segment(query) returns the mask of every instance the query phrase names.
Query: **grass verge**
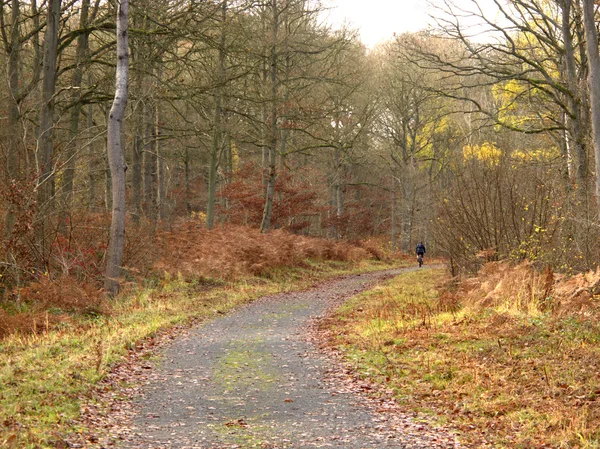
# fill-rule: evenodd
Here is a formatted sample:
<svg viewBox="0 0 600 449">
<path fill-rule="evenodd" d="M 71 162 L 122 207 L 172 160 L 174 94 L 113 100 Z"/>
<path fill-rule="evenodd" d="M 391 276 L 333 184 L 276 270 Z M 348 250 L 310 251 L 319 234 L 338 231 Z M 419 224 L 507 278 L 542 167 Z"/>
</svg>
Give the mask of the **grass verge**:
<svg viewBox="0 0 600 449">
<path fill-rule="evenodd" d="M 100 315 L 79 315 L 65 321 L 63 326 L 32 335 L 12 335 L 0 341 L 0 447 L 15 448 L 32 448 L 65 447 L 64 436 L 70 433 L 84 431 L 73 427 L 80 414 L 80 403 L 110 371 L 112 366 L 123 361 L 140 342 L 170 328 L 199 322 L 265 295 L 307 288 L 316 282 L 342 275 L 391 268 L 383 262 L 365 261 L 352 263 L 338 262 L 306 262 L 302 268 L 272 270 L 266 275 L 229 282 L 202 280 L 191 281 L 180 278 L 157 281 L 158 285 L 134 289 L 112 304 L 110 314 Z"/>
<path fill-rule="evenodd" d="M 421 270 L 402 275 L 373 290 L 359 295 L 344 306 L 326 324 L 331 344 L 343 351 L 359 376 L 371 378 L 393 389 L 397 398 L 406 408 L 432 415 L 439 422 L 453 426 L 466 446 L 477 448 L 600 448 L 600 323 L 580 314 L 558 315 L 530 306 L 510 307 L 511 298 L 482 307 L 459 301 L 447 301 L 440 296 L 436 287 L 445 276 L 444 270 Z"/>
</svg>

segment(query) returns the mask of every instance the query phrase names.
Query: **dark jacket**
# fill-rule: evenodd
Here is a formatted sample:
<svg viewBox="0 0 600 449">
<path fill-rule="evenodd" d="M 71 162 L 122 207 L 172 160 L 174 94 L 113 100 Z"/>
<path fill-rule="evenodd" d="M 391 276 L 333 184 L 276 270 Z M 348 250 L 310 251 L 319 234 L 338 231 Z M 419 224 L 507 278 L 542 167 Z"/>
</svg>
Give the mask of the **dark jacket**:
<svg viewBox="0 0 600 449">
<path fill-rule="evenodd" d="M 424 244 L 420 243 L 416 245 L 416 253 L 419 254 L 425 254 L 426 252 L 426 250 Z"/>
</svg>

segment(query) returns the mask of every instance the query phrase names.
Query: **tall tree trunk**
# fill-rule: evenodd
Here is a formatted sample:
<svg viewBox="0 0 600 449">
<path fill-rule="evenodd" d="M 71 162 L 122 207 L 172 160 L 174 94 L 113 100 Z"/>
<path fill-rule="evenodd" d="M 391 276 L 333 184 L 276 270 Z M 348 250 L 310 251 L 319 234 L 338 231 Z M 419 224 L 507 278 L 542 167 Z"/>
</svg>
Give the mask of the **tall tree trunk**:
<svg viewBox="0 0 600 449">
<path fill-rule="evenodd" d="M 411 161 L 404 167 L 404 171 L 402 179 L 402 215 L 401 219 L 402 223 L 402 233 L 401 237 L 402 243 L 402 251 L 406 253 L 410 253 L 412 249 L 412 236 L 414 213 L 414 205 L 416 196 L 416 188 L 415 184 L 416 178 L 415 168 Z"/>
<path fill-rule="evenodd" d="M 131 46 L 131 54 L 133 70 L 132 90 L 132 94 L 135 99 L 135 104 L 133 113 L 134 119 L 134 132 L 132 154 L 131 181 L 131 212 L 133 221 L 137 225 L 144 214 L 142 203 L 144 190 L 143 181 L 143 167 L 145 126 L 144 128 L 146 110 L 145 109 L 145 94 L 144 89 L 145 71 L 144 52 L 145 46 L 141 39 L 132 39 Z M 135 13 L 132 16 L 132 27 L 139 29 L 145 29 L 145 21 L 147 18 Z"/>
<path fill-rule="evenodd" d="M 128 74 L 129 70 L 128 57 L 128 0 L 118 0 L 117 17 L 117 28 L 116 32 L 117 44 L 116 87 L 114 101 L 110 113 L 107 133 L 108 139 L 107 151 L 111 173 L 113 198 L 110 238 L 107 254 L 107 260 L 105 290 L 111 296 L 118 294 L 125 240 L 126 194 L 125 172 L 126 168 L 122 138 L 122 125 L 127 101 L 128 89 Z"/>
<path fill-rule="evenodd" d="M 226 41 L 225 29 L 227 17 L 227 0 L 222 0 L 221 31 L 219 46 L 219 60 L 217 86 L 215 93 L 215 105 L 213 129 L 212 144 L 209 162 L 209 170 L 208 195 L 206 225 L 209 230 L 214 228 L 217 182 L 217 170 L 223 146 L 223 114 L 222 107 L 224 87 L 226 80 Z"/>
<path fill-rule="evenodd" d="M 75 67 L 71 83 L 71 98 L 72 106 L 70 119 L 69 136 L 69 140 L 66 151 L 66 158 L 63 184 L 62 191 L 64 198 L 64 203 L 61 220 L 63 224 L 72 205 L 74 186 L 74 179 L 76 166 L 77 146 L 79 130 L 79 124 L 82 107 L 81 100 L 81 89 L 83 78 L 83 66 L 88 50 L 89 35 L 87 31 L 89 15 L 90 0 L 82 0 L 80 16 L 80 27 L 81 33 L 78 37 L 75 59 Z"/>
<path fill-rule="evenodd" d="M 567 79 L 567 83 L 570 93 L 567 99 L 571 115 L 567 120 L 567 122 L 572 138 L 569 144 L 577 159 L 577 164 L 575 172 L 569 174 L 575 177 L 576 181 L 579 186 L 580 191 L 585 192 L 585 186 L 587 182 L 588 159 L 585 141 L 586 137 L 586 127 L 582 120 L 582 108 L 581 95 L 576 67 L 576 62 L 571 31 L 571 12 L 572 0 L 562 0 L 562 18 L 561 29 L 564 45 L 564 52 L 565 68 Z M 568 159 L 566 168 L 570 168 Z"/>
<path fill-rule="evenodd" d="M 269 54 L 268 39 L 263 39 L 262 53 L 262 74 L 261 95 L 264 97 L 261 105 L 262 118 L 261 135 L 261 142 L 262 158 L 261 163 L 262 173 L 263 191 L 266 192 L 267 188 L 268 178 L 269 144 L 268 127 L 269 113 L 268 108 L 269 104 L 267 99 L 269 95 Z M 266 1 L 263 5 L 261 27 L 261 32 L 265 37 L 268 31 L 267 18 L 268 7 Z"/>
<path fill-rule="evenodd" d="M 396 215 L 397 205 L 397 192 L 396 188 L 397 182 L 395 176 L 392 176 L 392 190 L 391 219 L 391 248 L 394 252 L 397 248 L 397 219 Z"/>
<path fill-rule="evenodd" d="M 191 198 L 190 175 L 191 167 L 189 149 L 186 145 L 184 155 L 184 173 L 185 191 L 186 211 L 189 217 L 192 212 Z"/>
<path fill-rule="evenodd" d="M 43 263 L 47 264 L 48 243 L 46 239 L 49 216 L 53 209 L 52 205 L 54 197 L 54 149 L 53 134 L 55 102 L 58 48 L 58 33 L 61 4 L 61 0 L 49 0 L 47 8 L 47 20 L 44 44 L 42 92 L 38 144 L 38 155 L 40 167 L 40 174 L 37 185 L 38 217 L 35 233 L 39 253 L 42 257 Z"/>
<path fill-rule="evenodd" d="M 166 194 L 166 181 L 165 158 L 161 153 L 162 148 L 161 143 L 162 128 L 161 109 L 157 101 L 155 109 L 155 143 L 157 182 L 157 194 L 156 192 L 157 203 L 156 207 L 157 219 L 164 220 L 165 216 Z M 161 70 L 159 66 L 158 71 L 158 82 L 161 83 Z"/>
<path fill-rule="evenodd" d="M 586 48 L 589 68 L 588 79 L 592 125 L 592 133 L 595 156 L 595 165 L 596 203 L 598 215 L 600 216 L 600 59 L 598 41 L 598 36 L 595 23 L 594 12 L 594 0 L 583 0 L 583 17 L 586 42 Z"/>
<path fill-rule="evenodd" d="M 265 198 L 265 202 L 260 230 L 263 234 L 269 232 L 271 225 L 272 212 L 274 199 L 276 174 L 276 156 L 279 133 L 277 121 L 278 91 L 277 60 L 278 60 L 277 49 L 279 22 L 279 16 L 277 0 L 271 0 L 271 4 L 273 16 L 271 35 L 272 39 L 270 53 L 270 78 L 271 96 L 270 139 L 268 159 L 268 173 L 266 181 Z"/>
<path fill-rule="evenodd" d="M 131 212 L 134 223 L 139 224 L 143 212 L 142 207 L 142 169 L 144 145 L 144 107 L 139 101 L 135 108 L 134 115 L 135 126 L 132 153 L 132 181 L 131 185 L 132 191 L 132 208 Z M 137 95 L 141 95 L 141 74 L 137 71 L 135 72 L 136 86 L 136 91 Z"/>
<path fill-rule="evenodd" d="M 6 49 L 8 53 L 8 80 L 10 95 L 8 110 L 8 127 L 7 131 L 8 141 L 7 149 L 6 178 L 3 180 L 7 186 L 15 180 L 20 180 L 19 153 L 19 138 L 20 134 L 19 125 L 20 118 L 19 103 L 19 70 L 21 42 L 19 26 L 20 14 L 20 7 L 19 0 L 12 0 L 11 22 L 11 39 Z M 4 230 L 6 239 L 10 241 L 15 222 L 15 215 L 10 205 L 8 205 L 4 219 L 5 223 Z"/>
<path fill-rule="evenodd" d="M 144 151 L 143 157 L 144 161 L 144 196 L 146 216 L 154 221 L 156 216 L 155 212 L 156 208 L 156 194 L 155 185 L 156 175 L 155 130 L 155 126 L 154 122 L 155 116 L 155 111 L 150 99 L 146 99 L 144 106 L 144 120 L 145 124 Z"/>
<path fill-rule="evenodd" d="M 334 152 L 335 174 L 335 194 L 336 216 L 338 220 L 341 218 L 344 213 L 344 180 L 345 176 L 344 171 L 344 167 L 342 161 L 341 150 L 337 147 Z"/>
<path fill-rule="evenodd" d="M 53 137 L 53 125 L 55 104 L 54 97 L 56 90 L 57 58 L 58 54 L 58 33 L 61 4 L 61 0 L 50 0 L 48 4 L 46 30 L 44 44 L 42 95 L 39 136 L 39 146 L 41 153 L 41 175 L 38 189 L 38 204 L 43 211 L 48 209 L 48 203 L 54 194 L 53 165 L 54 150 Z"/>
</svg>

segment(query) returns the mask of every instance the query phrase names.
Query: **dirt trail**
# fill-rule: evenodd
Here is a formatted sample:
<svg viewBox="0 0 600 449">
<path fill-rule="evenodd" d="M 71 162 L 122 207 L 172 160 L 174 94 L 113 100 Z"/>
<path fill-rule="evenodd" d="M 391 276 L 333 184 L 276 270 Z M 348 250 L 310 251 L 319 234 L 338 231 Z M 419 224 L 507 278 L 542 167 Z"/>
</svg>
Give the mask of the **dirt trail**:
<svg viewBox="0 0 600 449">
<path fill-rule="evenodd" d="M 353 448 L 453 448 L 460 446 L 446 433 L 416 422 L 394 410 L 340 385 L 339 379 L 329 374 L 338 371 L 337 363 L 320 352 L 307 338 L 310 323 L 330 308 L 380 280 L 410 269 L 351 276 L 329 282 L 307 292 L 289 293 L 264 298 L 191 331 L 167 348 L 163 359 L 143 389 L 144 397 L 138 401 L 139 408 L 133 431 L 125 446 L 129 448 L 305 448 L 322 447 Z"/>
</svg>

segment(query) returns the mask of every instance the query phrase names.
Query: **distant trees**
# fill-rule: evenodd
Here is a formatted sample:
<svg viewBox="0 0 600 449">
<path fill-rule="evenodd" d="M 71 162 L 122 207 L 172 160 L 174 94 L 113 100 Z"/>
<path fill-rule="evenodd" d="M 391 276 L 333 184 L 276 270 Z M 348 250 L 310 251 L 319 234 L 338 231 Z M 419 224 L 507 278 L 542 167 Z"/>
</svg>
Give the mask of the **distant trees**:
<svg viewBox="0 0 600 449">
<path fill-rule="evenodd" d="M 321 22 L 322 4 L 317 0 L 146 0 L 131 0 L 128 52 L 131 58 L 129 98 L 120 122 L 114 123 L 116 30 L 118 1 L 3 1 L 0 17 L 2 103 L 0 117 L 2 246 L 0 250 L 0 282 L 7 293 L 30 278 L 77 274 L 98 285 L 105 280 L 98 272 L 86 277 L 78 266 L 99 266 L 110 260 L 116 270 L 108 274 L 107 291 L 130 261 L 146 257 L 129 237 L 153 232 L 192 216 L 209 229 L 226 222 L 245 223 L 267 232 L 277 228 L 338 238 L 388 237 L 386 244 L 410 252 L 416 240 L 427 240 L 432 251 L 442 251 L 473 268 L 481 251 L 501 257 L 532 258 L 559 266 L 591 267 L 600 251 L 597 236 L 598 158 L 596 74 L 594 26 L 598 18 L 592 2 L 580 0 L 496 0 L 497 14 L 490 18 L 472 1 L 470 18 L 449 0 L 440 12 L 438 29 L 404 35 L 368 52 L 350 29 L 331 30 Z M 120 229 L 110 240 L 124 242 L 123 261 L 109 248 L 109 215 L 132 222 L 126 237 Z"/>
<path fill-rule="evenodd" d="M 463 115 L 466 128 L 462 126 L 460 115 L 450 114 L 445 124 L 455 130 L 456 141 L 446 156 L 439 178 L 443 186 L 437 195 L 438 220 L 437 240 L 451 256 L 459 258 L 472 268 L 478 254 L 493 254 L 497 257 L 528 258 L 563 267 L 589 267 L 596 263 L 599 248 L 597 244 L 598 202 L 598 168 L 592 169 L 600 157 L 592 149 L 597 147 L 595 108 L 597 60 L 596 12 L 592 2 L 573 0 L 540 1 L 536 0 L 512 0 L 508 2 L 494 1 L 496 11 L 488 14 L 472 0 L 471 7 L 448 2 L 439 15 L 440 31 L 412 38 L 410 44 L 403 46 L 402 54 L 436 80 L 424 88 L 435 97 L 445 98 L 452 111 Z M 493 210 L 505 211 L 495 217 Z M 505 182 L 515 176 L 510 187 Z"/>
</svg>

